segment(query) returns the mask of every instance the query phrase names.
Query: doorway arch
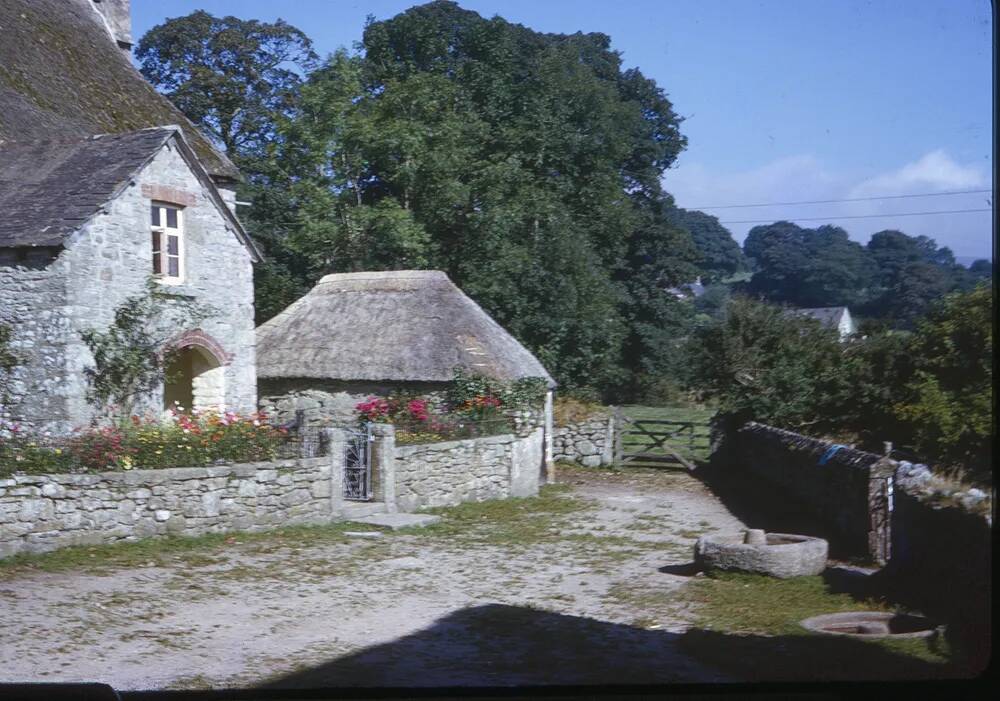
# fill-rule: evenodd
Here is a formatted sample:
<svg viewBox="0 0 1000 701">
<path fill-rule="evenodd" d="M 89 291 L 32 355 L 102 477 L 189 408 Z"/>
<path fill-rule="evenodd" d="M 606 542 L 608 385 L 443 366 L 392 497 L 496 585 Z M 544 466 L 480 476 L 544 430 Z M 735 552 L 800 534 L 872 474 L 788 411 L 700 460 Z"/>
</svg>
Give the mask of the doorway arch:
<svg viewBox="0 0 1000 701">
<path fill-rule="evenodd" d="M 184 411 L 205 411 L 212 410 L 223 411 L 225 407 L 225 366 L 227 358 L 216 343 L 199 343 L 202 333 L 186 335 L 174 343 L 165 369 L 163 399 L 164 411 L 179 407 Z"/>
</svg>

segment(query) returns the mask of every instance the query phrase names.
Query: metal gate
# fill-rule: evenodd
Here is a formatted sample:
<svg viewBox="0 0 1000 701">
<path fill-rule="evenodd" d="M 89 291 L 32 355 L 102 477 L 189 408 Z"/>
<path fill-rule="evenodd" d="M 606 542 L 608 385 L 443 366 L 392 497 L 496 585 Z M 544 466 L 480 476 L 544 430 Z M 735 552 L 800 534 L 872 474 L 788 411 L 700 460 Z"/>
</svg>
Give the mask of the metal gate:
<svg viewBox="0 0 1000 701">
<path fill-rule="evenodd" d="M 355 501 L 370 501 L 373 497 L 373 492 L 371 464 L 372 445 L 373 437 L 369 426 L 364 429 L 346 431 L 344 465 L 343 494 L 345 499 Z"/>
</svg>

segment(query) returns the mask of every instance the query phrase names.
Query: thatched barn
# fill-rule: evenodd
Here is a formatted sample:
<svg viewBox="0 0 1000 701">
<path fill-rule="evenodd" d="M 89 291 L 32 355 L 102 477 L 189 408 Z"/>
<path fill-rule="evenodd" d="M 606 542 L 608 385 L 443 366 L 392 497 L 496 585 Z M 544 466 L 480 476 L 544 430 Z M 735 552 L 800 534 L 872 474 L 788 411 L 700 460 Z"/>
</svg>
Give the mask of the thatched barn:
<svg viewBox="0 0 1000 701">
<path fill-rule="evenodd" d="M 293 419 L 296 410 L 304 410 L 307 424 L 355 422 L 355 405 L 371 396 L 384 396 L 403 390 L 429 395 L 442 393 L 453 379 L 455 367 L 504 381 L 542 376 L 550 387 L 547 415 L 551 414 L 552 377 L 534 356 L 440 271 L 392 271 L 326 275 L 310 292 L 257 329 L 258 392 L 262 409 L 283 421 Z"/>
</svg>

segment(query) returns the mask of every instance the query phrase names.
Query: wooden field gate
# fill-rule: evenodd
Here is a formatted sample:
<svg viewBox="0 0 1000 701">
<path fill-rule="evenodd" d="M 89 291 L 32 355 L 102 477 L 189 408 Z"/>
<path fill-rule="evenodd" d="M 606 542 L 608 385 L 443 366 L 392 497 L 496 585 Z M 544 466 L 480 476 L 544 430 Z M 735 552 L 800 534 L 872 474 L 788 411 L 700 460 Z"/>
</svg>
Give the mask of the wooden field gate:
<svg viewBox="0 0 1000 701">
<path fill-rule="evenodd" d="M 705 434 L 701 431 L 708 428 L 707 424 L 698 422 L 656 419 L 634 419 L 617 410 L 615 425 L 615 455 L 614 462 L 616 466 L 632 465 L 681 466 L 689 470 L 695 469 L 693 454 L 699 449 L 698 442 Z"/>
</svg>

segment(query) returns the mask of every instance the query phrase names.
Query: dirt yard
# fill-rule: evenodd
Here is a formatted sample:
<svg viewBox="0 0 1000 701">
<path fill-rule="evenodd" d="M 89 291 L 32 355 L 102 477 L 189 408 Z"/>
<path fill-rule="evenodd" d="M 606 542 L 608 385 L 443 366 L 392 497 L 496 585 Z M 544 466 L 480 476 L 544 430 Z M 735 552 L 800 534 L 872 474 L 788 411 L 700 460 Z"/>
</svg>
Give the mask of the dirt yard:
<svg viewBox="0 0 1000 701">
<path fill-rule="evenodd" d="M 366 529 L 342 525 L 233 538 L 179 551 L 164 549 L 135 562 L 97 549 L 71 563 L 0 568 L 0 681 L 101 681 L 120 689 L 269 687 L 608 684 L 720 681 L 726 678 L 679 652 L 676 642 L 690 616 L 677 592 L 687 582 L 693 544 L 702 532 L 737 530 L 742 525 L 697 480 L 683 473 L 645 470 L 622 472 L 563 468 L 557 485 L 536 499 L 473 504 L 442 511 L 443 521 L 423 529 L 358 536 L 344 533 Z"/>
</svg>

